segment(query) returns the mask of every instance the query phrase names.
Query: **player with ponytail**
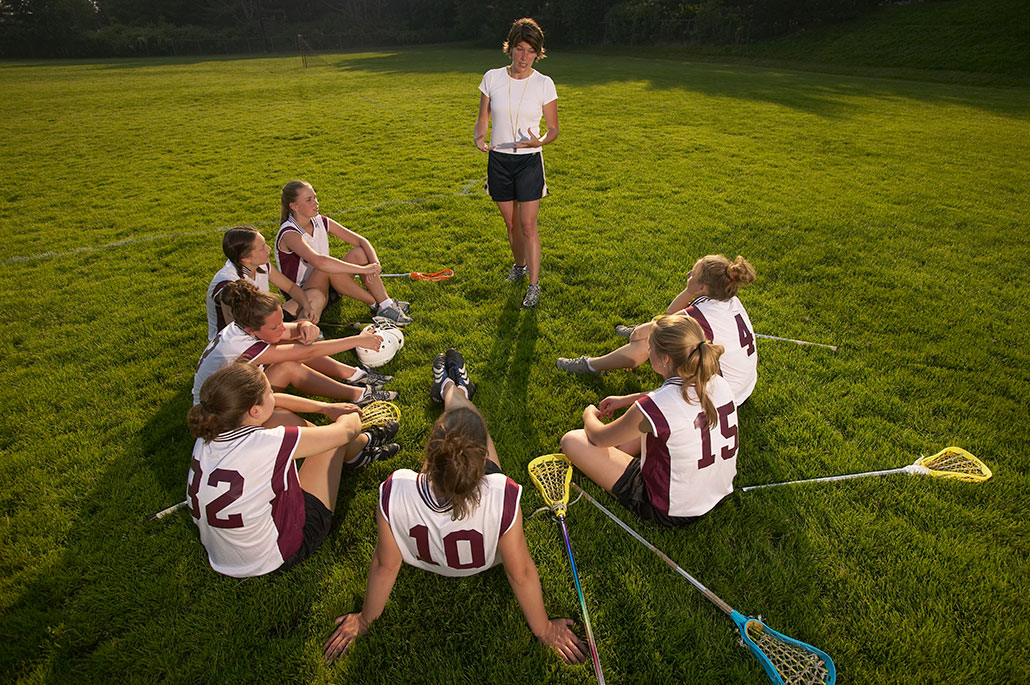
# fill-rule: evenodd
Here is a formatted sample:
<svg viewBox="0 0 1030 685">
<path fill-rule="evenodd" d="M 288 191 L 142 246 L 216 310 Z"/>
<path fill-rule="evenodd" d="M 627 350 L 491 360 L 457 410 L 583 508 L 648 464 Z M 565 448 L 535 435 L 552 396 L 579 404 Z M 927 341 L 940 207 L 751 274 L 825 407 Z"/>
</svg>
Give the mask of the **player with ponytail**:
<svg viewBox="0 0 1030 685">
<path fill-rule="evenodd" d="M 722 255 L 706 255 L 695 263 L 688 277 L 687 286 L 672 302 L 666 310 L 667 314 L 683 313 L 694 319 L 701 325 L 707 340 L 723 347 L 725 351 L 720 361 L 722 373 L 733 389 L 736 405 L 741 406 L 753 392 L 757 378 L 757 351 L 754 331 L 747 313 L 737 296 L 739 289 L 755 281 L 756 274 L 751 264 L 740 255 L 733 262 Z M 616 326 L 616 333 L 629 337 L 629 343 L 601 357 L 558 358 L 557 365 L 559 369 L 575 373 L 600 373 L 609 370 L 637 367 L 648 359 L 648 343 L 653 327 L 651 322 L 634 327 Z"/>
<path fill-rule="evenodd" d="M 396 455 L 401 447 L 391 441 L 399 429 L 396 421 L 361 431 L 359 410 L 350 404 L 329 404 L 275 393 L 259 367 L 239 362 L 216 371 L 203 382 L 198 402 L 188 412 L 187 423 L 196 439 L 190 465 L 187 487 L 187 502 L 214 570 L 233 577 L 255 576 L 290 567 L 313 553 L 329 533 L 343 468 L 357 468 Z M 292 412 L 321 413 L 333 420 L 333 424 L 315 427 Z M 294 463 L 303 458 L 300 470 Z"/>
<path fill-rule="evenodd" d="M 432 426 L 421 471 L 397 470 L 381 485 L 377 510 L 378 540 L 371 562 L 363 610 L 336 618 L 337 628 L 324 645 L 324 657 L 330 662 L 345 652 L 383 612 L 402 562 L 445 576 L 470 576 L 502 563 L 530 630 L 544 643 L 554 648 L 567 663 L 581 663 L 585 657 L 586 647 L 572 631 L 570 619 L 547 619 L 538 573 L 525 541 L 520 505 L 521 487 L 502 473 L 496 450 L 481 414 L 469 399 L 476 387 L 469 381 L 464 360 L 454 348 L 438 356 L 433 368 L 441 370 L 430 391 L 431 398 L 444 403 L 445 411 Z"/>
<path fill-rule="evenodd" d="M 307 320 L 317 323 L 318 319 L 302 288 L 285 277 L 269 260 L 271 250 L 261 233 L 253 226 L 237 226 L 227 230 L 223 236 L 222 248 L 227 260 L 225 264 L 216 274 L 208 286 L 206 297 L 206 304 L 208 324 L 208 340 L 212 339 L 224 326 L 233 321 L 231 309 L 221 301 L 220 292 L 226 285 L 242 278 L 247 280 L 263 291 L 269 292 L 269 282 L 290 299 L 283 307 L 284 316 L 290 321 L 298 319 Z"/>
<path fill-rule="evenodd" d="M 604 398 L 598 407 L 590 405 L 583 412 L 584 428 L 567 433 L 561 441 L 563 453 L 589 478 L 615 496 L 623 506 L 645 520 L 668 526 L 681 526 L 706 513 L 732 491 L 739 441 L 736 406 L 730 384 L 718 373 L 723 347 L 709 342 L 699 322 L 685 315 L 663 315 L 654 320 L 648 342 L 650 365 L 666 381 L 652 392 Z M 600 420 L 627 406 L 627 412 L 607 425 Z"/>
<path fill-rule="evenodd" d="M 200 402 L 200 390 L 208 376 L 240 358 L 262 366 L 273 388 L 279 391 L 291 385 L 303 393 L 356 402 L 361 405 L 377 400 L 396 400 L 399 393 L 383 390 L 380 386 L 393 378 L 370 369 L 360 369 L 339 362 L 330 356 L 359 346 L 378 350 L 383 339 L 377 335 L 365 334 L 330 340 L 316 340 L 320 333 L 319 327 L 308 321 L 284 323 L 280 296 L 262 291 L 246 280 L 240 279 L 223 287 L 220 292 L 220 300 L 231 309 L 234 321 L 223 328 L 209 344 L 198 362 L 193 388 L 194 403 Z M 358 385 L 347 385 L 340 380 Z"/>
</svg>

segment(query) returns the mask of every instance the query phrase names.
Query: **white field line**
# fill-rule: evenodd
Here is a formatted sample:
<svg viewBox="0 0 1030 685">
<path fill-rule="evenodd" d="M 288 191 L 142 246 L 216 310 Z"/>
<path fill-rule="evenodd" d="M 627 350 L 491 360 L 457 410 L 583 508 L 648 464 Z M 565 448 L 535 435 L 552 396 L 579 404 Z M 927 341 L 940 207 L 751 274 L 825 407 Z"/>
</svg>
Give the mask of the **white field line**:
<svg viewBox="0 0 1030 685">
<path fill-rule="evenodd" d="M 36 254 L 12 257 L 2 261 L 3 266 L 34 261 L 66 257 L 124 246 L 156 241 L 216 233 L 225 233 L 231 226 L 217 228 L 132 237 L 97 246 L 82 247 L 62 252 L 49 251 Z M 387 207 L 405 205 L 418 205 L 435 200 L 472 195 L 475 188 L 483 183 L 484 178 L 467 181 L 460 192 L 434 195 L 420 198 L 393 200 L 371 205 L 350 208 L 336 214 L 342 215 Z M 269 221 L 257 222 L 264 226 L 274 226 L 277 222 Z"/>
</svg>

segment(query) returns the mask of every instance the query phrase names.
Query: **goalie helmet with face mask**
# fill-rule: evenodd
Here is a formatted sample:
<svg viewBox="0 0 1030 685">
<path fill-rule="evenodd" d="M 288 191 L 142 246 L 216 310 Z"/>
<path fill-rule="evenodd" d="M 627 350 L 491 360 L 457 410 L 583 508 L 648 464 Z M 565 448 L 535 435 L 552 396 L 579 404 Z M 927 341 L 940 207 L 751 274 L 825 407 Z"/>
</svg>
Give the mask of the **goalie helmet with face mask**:
<svg viewBox="0 0 1030 685">
<path fill-rule="evenodd" d="M 404 345 L 404 337 L 402 331 L 392 323 L 384 322 L 378 322 L 364 327 L 360 333 L 365 334 L 379 335 L 382 339 L 379 351 L 370 348 L 360 347 L 355 348 L 355 353 L 362 364 L 370 368 L 380 367 L 390 362 Z"/>
</svg>

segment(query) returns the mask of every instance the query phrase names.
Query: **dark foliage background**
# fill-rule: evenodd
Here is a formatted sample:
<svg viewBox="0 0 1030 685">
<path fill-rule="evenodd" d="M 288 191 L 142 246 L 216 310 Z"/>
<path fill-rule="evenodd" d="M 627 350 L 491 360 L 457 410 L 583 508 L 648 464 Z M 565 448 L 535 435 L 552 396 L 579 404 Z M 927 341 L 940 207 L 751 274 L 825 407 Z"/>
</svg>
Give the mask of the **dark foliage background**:
<svg viewBox="0 0 1030 685">
<path fill-rule="evenodd" d="M 854 18 L 880 4 L 881 0 L 333 0 L 0 0 L 0 57 L 78 57 L 295 51 L 299 33 L 314 50 L 334 50 L 389 45 L 468 41 L 485 46 L 499 43 L 511 21 L 522 16 L 534 16 L 546 30 L 549 45 L 572 45 L 679 43 L 741 44 L 789 33 L 802 28 Z"/>
</svg>

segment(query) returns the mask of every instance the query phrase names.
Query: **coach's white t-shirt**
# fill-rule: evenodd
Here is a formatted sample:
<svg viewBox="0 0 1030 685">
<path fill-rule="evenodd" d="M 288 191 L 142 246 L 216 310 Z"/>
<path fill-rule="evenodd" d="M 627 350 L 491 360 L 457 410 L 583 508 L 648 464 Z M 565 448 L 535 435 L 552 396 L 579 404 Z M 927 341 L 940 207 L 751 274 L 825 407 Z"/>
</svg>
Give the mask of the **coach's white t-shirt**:
<svg viewBox="0 0 1030 685">
<path fill-rule="evenodd" d="M 697 299 L 682 312 L 697 320 L 710 342 L 724 347 L 724 352 L 719 361 L 722 375 L 729 383 L 738 406 L 744 403 L 752 393 L 757 381 L 757 351 L 755 335 L 748 315 L 737 296 L 724 301 L 701 297 Z"/>
<path fill-rule="evenodd" d="M 399 469 L 380 485 L 380 511 L 391 527 L 394 538 L 406 563 L 445 576 L 470 576 L 501 562 L 496 553 L 500 537 L 509 530 L 519 509 L 521 486 L 501 473 L 486 474 L 480 482 L 480 503 L 465 519 L 452 520 L 452 510 L 447 502 L 438 501 L 434 496 L 427 475 L 407 469 Z"/>
<path fill-rule="evenodd" d="M 540 124 L 543 114 L 543 106 L 558 99 L 553 79 L 534 70 L 526 79 L 511 79 L 505 66 L 485 72 L 478 89 L 490 99 L 492 126 L 490 142 L 498 152 L 510 154 L 533 154 L 541 152 L 540 148 L 513 148 L 514 142 L 530 141 L 529 130 L 538 138 L 541 137 Z"/>
<path fill-rule="evenodd" d="M 661 512 L 672 517 L 688 517 L 703 515 L 733 490 L 739 441 L 736 409 L 731 388 L 722 376 L 712 376 L 706 390 L 718 413 L 718 425 L 710 430 L 693 386 L 688 389 L 689 403 L 682 396 L 683 380 L 677 377 L 670 378 L 664 384 L 635 403 L 651 426 L 651 432 L 642 435 L 641 471 L 650 503 Z"/>
</svg>

